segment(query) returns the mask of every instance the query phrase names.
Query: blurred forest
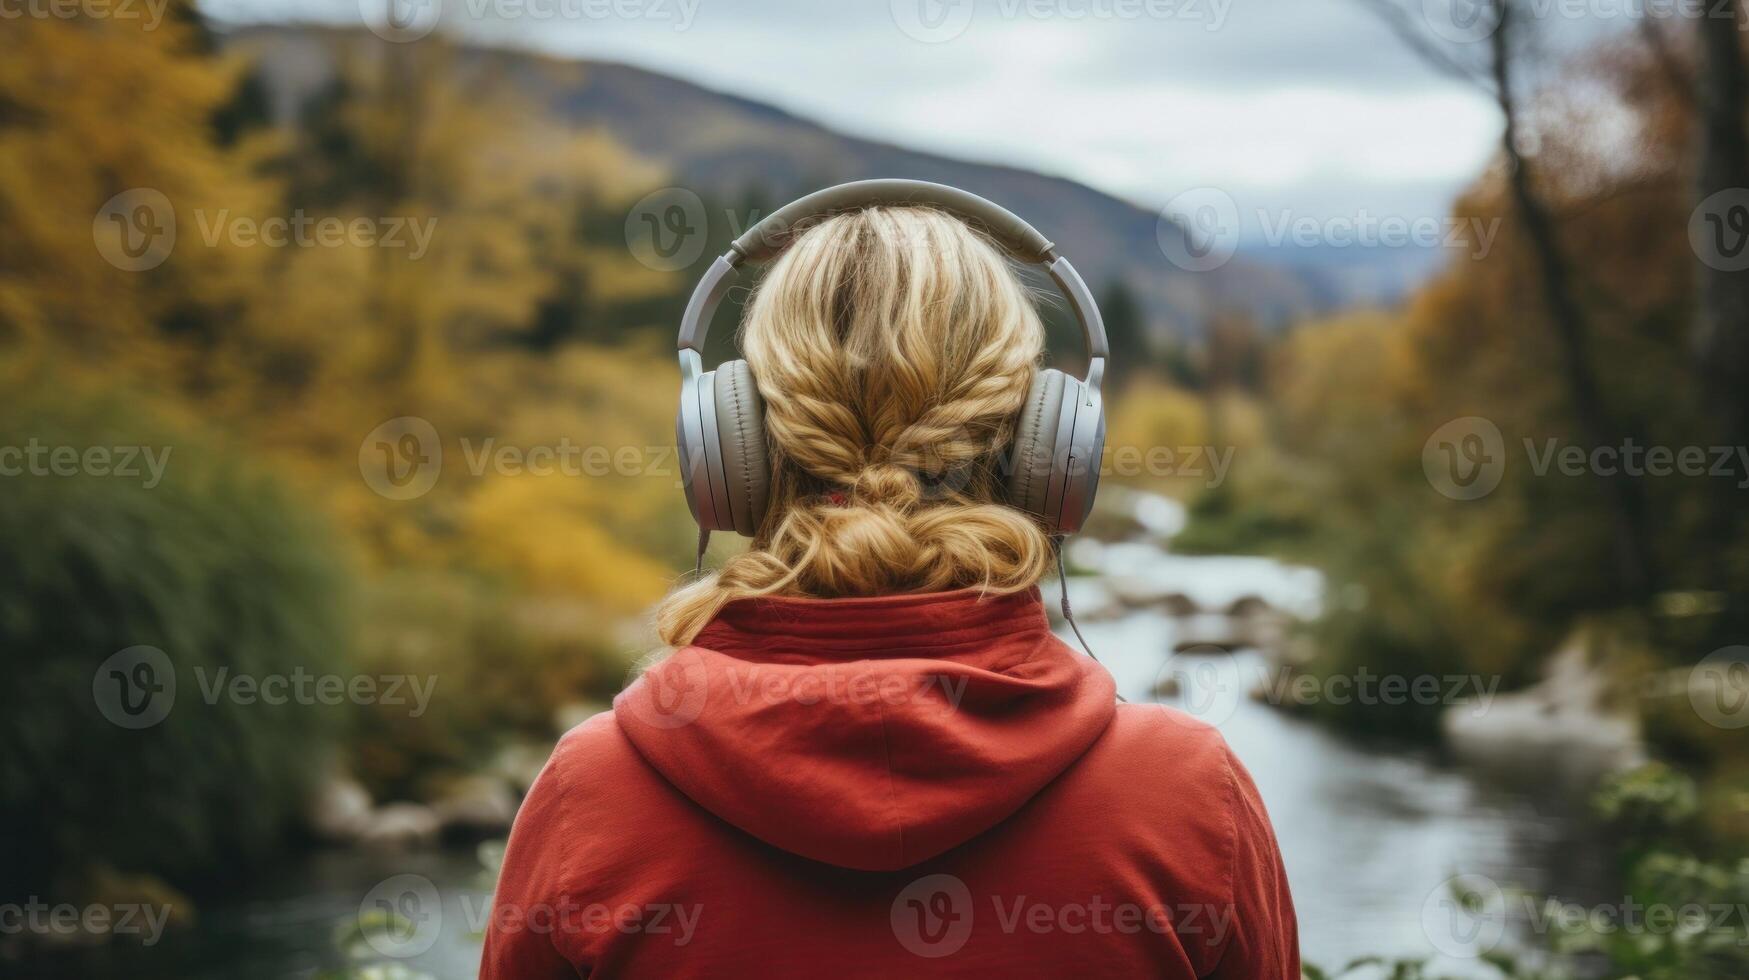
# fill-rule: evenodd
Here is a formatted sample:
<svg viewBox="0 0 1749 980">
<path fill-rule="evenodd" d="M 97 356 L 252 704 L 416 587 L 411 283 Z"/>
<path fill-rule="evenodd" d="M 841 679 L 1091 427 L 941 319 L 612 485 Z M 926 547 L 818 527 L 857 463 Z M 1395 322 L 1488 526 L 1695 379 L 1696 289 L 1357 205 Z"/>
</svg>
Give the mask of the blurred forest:
<svg viewBox="0 0 1749 980">
<path fill-rule="evenodd" d="M 1748 177 L 1741 33 L 1731 20 L 1710 19 L 1685 31 L 1651 23 L 1555 63 L 1539 62 L 1533 23 L 1502 23 L 1474 66 L 1448 62 L 1496 95 L 1508 121 L 1497 160 L 1454 207 L 1459 218 L 1501 219 L 1501 237 L 1484 258 L 1455 257 L 1400 309 L 1357 311 L 1302 325 L 1275 344 L 1215 324 L 1208 346 L 1221 369 L 1207 381 L 1262 417 L 1262 444 L 1242 449 L 1234 480 L 1192 502 L 1191 547 L 1290 553 L 1330 571 L 1340 597 L 1317 628 L 1319 662 L 1332 671 L 1387 665 L 1502 675 L 1515 686 L 1536 679 L 1549 654 L 1576 636 L 1641 711 L 1666 750 L 1688 761 L 1716 762 L 1742 746 L 1733 733 L 1680 722 L 1687 709 L 1666 715 L 1655 679 L 1665 669 L 1687 667 L 1749 634 L 1749 541 L 1743 472 L 1660 477 L 1536 470 L 1535 457 L 1552 438 L 1561 446 L 1738 447 L 1749 437 L 1749 275 L 1721 269 L 1691 236 L 1705 200 Z M 1472 501 L 1435 493 L 1425 466 L 1432 433 L 1471 416 L 1498 426 L 1507 456 L 1498 488 Z M 1372 712 L 1338 721 L 1395 730 L 1433 720 Z M 1701 48 L 1710 31 L 1730 43 L 1729 57 Z M 1743 792 L 1741 758 L 1732 758 L 1732 794 Z M 1737 834 L 1746 831 L 1739 797 L 1732 797 Z"/>
<path fill-rule="evenodd" d="M 174 447 L 162 484 L 149 492 L 103 480 L 9 480 L 0 492 L 0 646 L 10 681 L 0 693 L 0 836 L 34 842 L 5 855 L 0 892 L 90 894 L 121 872 L 195 890 L 281 849 L 311 785 L 338 767 L 380 798 L 414 797 L 482 766 L 516 740 L 551 739 L 555 717 L 611 698 L 645 645 L 641 616 L 690 563 L 693 536 L 672 463 L 672 330 L 693 270 L 652 268 L 627 249 L 627 212 L 672 177 L 601 132 L 571 128 L 528 103 L 488 56 L 459 59 L 441 36 L 356 58 L 287 124 L 271 123 L 265 88 L 245 55 L 224 52 L 186 1 L 154 32 L 120 20 L 15 19 L 0 34 L 0 442 Z M 1749 507 L 1736 477 L 1637 479 L 1533 473 L 1522 444 L 1749 446 L 1749 278 L 1698 262 L 1688 228 L 1698 201 L 1749 181 L 1741 32 L 1632 31 L 1555 63 L 1539 61 L 1525 31 L 1501 29 L 1470 71 L 1497 93 L 1510 123 L 1499 156 L 1456 205 L 1458 215 L 1503 220 L 1499 242 L 1481 259 L 1456 255 L 1400 308 L 1352 311 L 1272 333 L 1234 311 L 1185 342 L 1151 331 L 1122 282 L 1100 290 L 1121 365 L 1109 446 L 1235 446 L 1230 480 L 1137 480 L 1190 502 L 1185 549 L 1276 554 L 1324 569 L 1333 599 L 1311 632 L 1310 672 L 1478 673 L 1533 684 L 1554 651 L 1577 644 L 1663 757 L 1694 778 L 1697 795 L 1678 852 L 1722 860 L 1749 840 L 1749 757 L 1741 732 L 1707 724 L 1689 708 L 1686 670 L 1749 635 Z M 180 712 L 146 733 L 105 726 L 90 696 L 91 663 L 138 643 L 163 648 L 180 666 L 342 664 L 346 672 L 434 674 L 442 694 L 419 719 L 365 705 L 325 712 Z M 267 216 L 436 219 L 427 253 L 368 246 L 270 248 L 203 239 L 199 215 Z M 1449 500 L 1428 484 L 1423 450 L 1442 424 L 1475 415 L 1499 426 L 1511 461 L 1497 490 L 1479 500 Z M 391 501 L 359 477 L 367 433 L 402 416 L 429 421 L 447 455 L 434 490 Z M 137 187 L 159 190 L 174 206 L 179 238 L 169 261 L 139 273 L 102 259 L 104 204 Z M 470 469 L 465 446 L 629 446 L 638 463 L 589 479 Z M 1411 704 L 1400 711 L 1313 708 L 1344 729 L 1437 739 L 1438 717 Z M 711 204 L 755 213 L 790 188 L 747 188 L 745 199 Z"/>
<path fill-rule="evenodd" d="M 0 36 L 0 337 L 8 443 L 169 446 L 174 451 L 159 487 L 58 479 L 5 493 L 4 645 L 13 682 L 0 697 L 10 750 L 0 757 L 6 830 L 45 846 L 8 852 L 7 888 L 49 890 L 50 877 L 110 863 L 191 883 L 271 853 L 294 817 L 292 803 L 324 767 L 340 765 L 389 799 L 476 762 L 518 731 L 546 736 L 564 704 L 608 698 L 630 666 L 615 628 L 665 591 L 692 539 L 672 473 L 569 480 L 467 468 L 457 440 L 520 446 L 662 446 L 673 424 L 665 320 L 685 282 L 637 263 L 623 245 L 624 209 L 663 177 L 600 134 L 557 130 L 486 77 L 461 77 L 446 69 L 441 45 L 403 46 L 381 64 L 356 64 L 288 129 L 267 126 L 262 88 L 242 59 L 219 56 L 207 27 L 181 2 L 155 32 L 121 20 L 17 19 Z M 236 664 L 246 632 L 261 631 L 259 670 L 338 662 L 357 672 L 437 674 L 447 692 L 422 719 L 366 709 L 256 733 L 271 746 L 235 741 L 262 713 L 178 713 L 151 732 L 105 731 L 89 695 L 89 651 L 152 644 L 196 665 Z M 203 241 L 196 216 L 293 215 L 437 218 L 428 253 L 360 246 L 272 248 Z M 428 419 L 453 455 L 436 490 L 416 500 L 388 501 L 361 479 L 361 444 L 377 424 L 403 415 Z M 93 250 L 93 220 L 108 198 L 135 187 L 162 191 L 181 222 L 174 258 L 145 273 L 120 270 Z M 214 759 L 232 759 L 276 792 L 195 785 L 195 773 L 227 774 Z M 53 793 L 56 776 L 85 771 L 112 776 Z M 118 826 L 117 794 L 138 804 Z M 204 843 L 166 851 L 166 839 Z"/>
</svg>

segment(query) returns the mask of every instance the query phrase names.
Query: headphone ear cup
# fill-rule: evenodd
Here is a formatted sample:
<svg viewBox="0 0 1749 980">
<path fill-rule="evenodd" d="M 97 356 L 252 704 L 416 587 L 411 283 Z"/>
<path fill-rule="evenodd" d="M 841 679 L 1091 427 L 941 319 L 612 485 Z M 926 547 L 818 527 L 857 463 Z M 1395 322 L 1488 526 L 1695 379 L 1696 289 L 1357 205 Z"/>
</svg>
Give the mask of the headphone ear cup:
<svg viewBox="0 0 1749 980">
<path fill-rule="evenodd" d="M 721 528 L 752 537 L 762 521 L 767 503 L 771 476 L 763 423 L 763 403 L 749 365 L 743 360 L 726 361 L 716 369 L 713 388 L 717 433 L 720 446 L 722 496 L 726 496 L 727 513 L 720 515 Z"/>
<path fill-rule="evenodd" d="M 705 373 L 685 378 L 682 383 L 676 420 L 676 444 L 685 498 L 694 520 L 703 531 L 721 530 L 717 517 L 718 509 L 712 488 L 715 477 L 711 470 L 711 453 L 707 453 L 707 402 L 709 414 L 714 415 L 714 399 L 710 397 L 711 373 Z"/>
<path fill-rule="evenodd" d="M 1036 373 L 1029 395 L 1017 419 L 1012 458 L 1007 479 L 1008 503 L 1042 520 L 1050 533 L 1055 533 L 1055 516 L 1048 508 L 1051 485 L 1056 474 L 1054 462 L 1065 386 L 1068 379 L 1061 371 L 1046 369 Z"/>
<path fill-rule="evenodd" d="M 1063 413 L 1073 412 L 1073 426 L 1059 430 L 1059 438 L 1067 447 L 1062 463 L 1062 486 L 1060 496 L 1053 501 L 1055 534 L 1071 534 L 1080 530 L 1091 511 L 1098 488 L 1106 432 L 1102 397 L 1097 389 L 1090 390 L 1085 382 L 1069 378 Z"/>
</svg>

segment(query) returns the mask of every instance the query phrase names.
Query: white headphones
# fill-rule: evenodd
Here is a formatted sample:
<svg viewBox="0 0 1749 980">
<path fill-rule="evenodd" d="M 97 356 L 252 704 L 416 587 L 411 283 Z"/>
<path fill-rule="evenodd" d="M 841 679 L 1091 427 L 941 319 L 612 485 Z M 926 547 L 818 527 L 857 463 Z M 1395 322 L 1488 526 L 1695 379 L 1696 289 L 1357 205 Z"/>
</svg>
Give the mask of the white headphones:
<svg viewBox="0 0 1749 980">
<path fill-rule="evenodd" d="M 744 262 L 764 262 L 775 256 L 797 225 L 837 212 L 880 206 L 921 206 L 941 209 L 984 230 L 1013 259 L 1041 266 L 1066 297 L 1082 330 L 1089 359 L 1086 377 L 1079 380 L 1054 369 L 1040 370 L 1016 423 L 1014 453 L 1006 462 L 1007 503 L 1036 517 L 1051 536 L 1071 533 L 1080 529 L 1095 499 L 1105 432 L 1101 385 L 1109 347 L 1098 309 L 1083 280 L 1055 246 L 1019 217 L 983 198 L 946 185 L 910 180 L 886 179 L 845 183 L 812 193 L 772 213 L 735 241 L 708 269 L 689 299 L 679 330 L 678 349 L 682 379 L 676 434 L 687 502 L 702 531 L 727 530 L 753 536 L 764 516 L 771 480 L 762 405 L 751 370 L 744 360 L 729 360 L 713 371 L 703 371 L 701 352 L 711 318 Z"/>
</svg>

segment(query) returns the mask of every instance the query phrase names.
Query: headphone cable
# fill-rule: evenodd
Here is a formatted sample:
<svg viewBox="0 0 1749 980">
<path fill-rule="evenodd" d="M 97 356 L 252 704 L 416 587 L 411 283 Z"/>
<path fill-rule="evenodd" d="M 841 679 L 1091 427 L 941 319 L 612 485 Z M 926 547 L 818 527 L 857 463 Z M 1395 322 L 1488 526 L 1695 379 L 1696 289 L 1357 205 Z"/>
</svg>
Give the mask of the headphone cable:
<svg viewBox="0 0 1749 980">
<path fill-rule="evenodd" d="M 1103 663 L 1092 650 L 1079 628 L 1073 616 L 1067 588 L 1067 576 L 1063 552 L 1064 536 L 1053 536 L 1053 545 L 1059 576 L 1061 610 L 1066 621 L 1088 656 L 1103 667 Z M 1120 693 L 1115 696 L 1119 702 L 1129 703 Z"/>
<path fill-rule="evenodd" d="M 703 562 L 711 537 L 711 530 L 701 527 L 698 538 L 694 572 L 694 579 L 697 580 L 703 576 Z"/>
</svg>

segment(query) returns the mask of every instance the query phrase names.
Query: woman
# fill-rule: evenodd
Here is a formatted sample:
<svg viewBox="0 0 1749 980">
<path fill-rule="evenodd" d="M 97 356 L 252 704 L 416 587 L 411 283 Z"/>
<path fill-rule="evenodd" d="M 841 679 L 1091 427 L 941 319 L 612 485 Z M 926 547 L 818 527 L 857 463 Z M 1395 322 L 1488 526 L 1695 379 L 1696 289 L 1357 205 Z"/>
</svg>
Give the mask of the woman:
<svg viewBox="0 0 1749 980">
<path fill-rule="evenodd" d="M 994 246 L 957 219 L 932 209 L 881 207 L 830 217 L 797 236 L 755 292 L 740 341 L 763 398 L 774 483 L 753 548 L 666 600 L 657 614 L 661 638 L 679 649 L 620 695 L 614 708 L 566 734 L 523 805 L 511 837 L 484 951 L 484 978 L 606 977 L 1035 976 L 1299 979 L 1296 922 L 1277 846 L 1255 786 L 1214 729 L 1158 705 L 1117 705 L 1111 676 L 1051 634 L 1036 585 L 1052 560 L 1052 543 L 1032 518 L 1003 504 L 996 474 L 1041 357 L 1043 329 L 1024 289 Z"/>
</svg>

